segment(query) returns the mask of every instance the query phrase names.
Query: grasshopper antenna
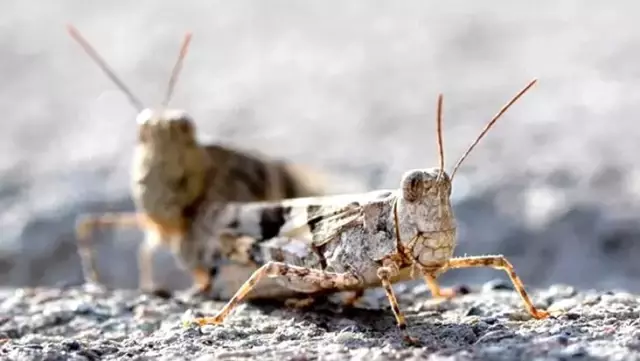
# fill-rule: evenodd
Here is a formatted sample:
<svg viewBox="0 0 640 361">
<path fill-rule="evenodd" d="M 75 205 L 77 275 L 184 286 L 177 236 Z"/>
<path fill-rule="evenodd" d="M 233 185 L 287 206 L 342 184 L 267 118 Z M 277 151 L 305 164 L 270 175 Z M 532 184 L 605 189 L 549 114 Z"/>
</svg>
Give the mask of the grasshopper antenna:
<svg viewBox="0 0 640 361">
<path fill-rule="evenodd" d="M 118 87 L 128 98 L 130 102 L 138 111 L 142 111 L 144 109 L 144 105 L 115 74 L 115 73 L 106 63 L 93 47 L 85 40 L 77 29 L 72 25 L 68 23 L 67 29 L 71 37 L 78 42 L 83 49 L 98 65 L 103 71 Z"/>
<path fill-rule="evenodd" d="M 437 141 L 439 157 L 439 168 L 438 181 L 444 172 L 444 152 L 442 130 L 442 113 L 443 95 L 439 93 L 437 104 L 437 116 L 436 120 L 437 136 Z"/>
<path fill-rule="evenodd" d="M 171 74 L 164 100 L 163 99 L 162 106 L 163 108 L 167 106 L 170 101 L 181 70 L 184 59 L 188 52 L 189 45 L 193 34 L 189 32 L 185 34 L 184 38 L 178 58 L 175 64 Z"/>
<path fill-rule="evenodd" d="M 526 86 L 503 107 L 493 118 L 485 127 L 481 133 L 469 147 L 466 152 L 462 155 L 454 167 L 450 178 L 452 183 L 455 174 L 458 169 L 462 163 L 470 153 L 474 147 L 475 147 L 488 131 L 495 123 L 508 109 L 512 105 L 526 92 L 537 82 L 537 79 L 534 79 Z"/>
</svg>

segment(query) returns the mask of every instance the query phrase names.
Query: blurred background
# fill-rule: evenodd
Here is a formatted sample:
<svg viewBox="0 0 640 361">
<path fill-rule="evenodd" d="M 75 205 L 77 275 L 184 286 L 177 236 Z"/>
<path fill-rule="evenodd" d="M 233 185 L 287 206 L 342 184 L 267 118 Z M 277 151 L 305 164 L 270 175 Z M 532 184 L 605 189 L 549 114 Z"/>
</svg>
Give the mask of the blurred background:
<svg viewBox="0 0 640 361">
<path fill-rule="evenodd" d="M 160 103 L 184 33 L 195 33 L 171 106 L 187 109 L 196 120 L 203 141 L 219 142 L 312 166 L 329 174 L 333 193 L 397 187 L 402 173 L 410 168 L 436 166 L 435 109 L 437 93 L 444 92 L 445 156 L 449 169 L 498 109 L 534 77 L 540 82 L 513 106 L 474 151 L 455 178 L 453 201 L 459 224 L 458 255 L 505 254 L 528 286 L 542 286 L 560 282 L 583 288 L 640 290 L 640 163 L 636 155 L 640 150 L 640 83 L 638 15 L 640 2 L 550 1 L 527 2 L 326 0 L 322 1 L 132 1 L 87 2 L 4 1 L 0 15 L 0 177 L 0 286 L 58 285 L 81 282 L 81 271 L 73 234 L 75 216 L 85 212 L 131 210 L 127 179 L 135 137 L 135 109 L 67 34 L 64 24 L 72 22 L 143 101 L 152 107 Z M 100 270 L 110 286 L 135 287 L 137 283 L 136 249 L 143 234 L 137 230 L 100 232 Z M 166 252 L 158 253 L 156 278 L 169 287 L 187 288 L 191 281 Z M 507 276 L 494 270 L 455 270 L 442 277 L 443 283 L 476 283 Z"/>
</svg>

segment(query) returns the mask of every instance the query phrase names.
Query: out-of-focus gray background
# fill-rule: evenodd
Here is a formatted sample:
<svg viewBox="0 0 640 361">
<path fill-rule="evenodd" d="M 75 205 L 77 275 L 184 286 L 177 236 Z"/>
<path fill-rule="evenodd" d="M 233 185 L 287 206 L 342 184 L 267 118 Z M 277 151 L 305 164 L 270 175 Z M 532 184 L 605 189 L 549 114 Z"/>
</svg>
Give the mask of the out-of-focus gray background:
<svg viewBox="0 0 640 361">
<path fill-rule="evenodd" d="M 79 212 L 129 210 L 128 172 L 135 133 L 135 110 L 64 30 L 67 22 L 75 24 L 140 98 L 152 106 L 160 102 L 184 31 L 193 31 L 194 37 L 172 105 L 189 110 L 208 139 L 310 165 L 334 175 L 333 193 L 395 187 L 405 169 L 437 165 L 434 118 L 437 92 L 445 94 L 445 141 L 447 165 L 451 166 L 494 113 L 534 76 L 540 80 L 502 119 L 466 162 L 454 184 L 454 202 L 460 225 L 459 254 L 505 253 L 525 282 L 531 286 L 563 282 L 586 288 L 624 288 L 640 292 L 640 230 L 638 212 L 640 185 L 640 127 L 639 4 L 630 1 L 611 3 L 591 1 L 370 1 L 138 1 L 82 2 L 4 1 L 0 18 L 0 175 L 0 284 L 14 286 L 73 283 L 82 277 L 73 237 L 74 218 Z M 134 287 L 137 281 L 134 251 L 142 233 L 135 231 L 102 232 L 100 267 L 112 285 Z M 448 273 L 442 280 L 474 282 L 507 277 L 498 271 L 459 270 Z M 175 287 L 188 286 L 189 278 L 165 255 L 157 261 L 165 264 L 158 276 Z"/>
</svg>

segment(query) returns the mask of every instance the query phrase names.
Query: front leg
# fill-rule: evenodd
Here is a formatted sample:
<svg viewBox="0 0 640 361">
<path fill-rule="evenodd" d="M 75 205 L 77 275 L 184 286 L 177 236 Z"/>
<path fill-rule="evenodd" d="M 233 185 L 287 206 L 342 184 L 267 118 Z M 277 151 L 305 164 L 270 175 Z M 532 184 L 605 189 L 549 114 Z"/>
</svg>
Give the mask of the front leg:
<svg viewBox="0 0 640 361">
<path fill-rule="evenodd" d="M 115 213 L 93 214 L 83 214 L 77 219 L 75 228 L 78 251 L 80 258 L 84 275 L 85 281 L 88 280 L 96 284 L 100 283 L 92 245 L 90 241 L 91 235 L 96 228 L 108 226 L 111 227 L 141 227 L 142 223 L 138 214 L 133 212 L 127 213 Z"/>
<path fill-rule="evenodd" d="M 322 290 L 341 289 L 357 286 L 362 283 L 361 279 L 355 275 L 350 273 L 338 273 L 326 272 L 321 270 L 291 265 L 280 262 L 268 262 L 253 273 L 251 277 L 246 281 L 231 299 L 222 309 L 218 314 L 212 317 L 207 317 L 197 318 L 193 321 L 200 325 L 215 324 L 219 324 L 223 322 L 230 313 L 246 296 L 258 283 L 264 277 L 283 277 L 287 278 L 295 284 L 303 284 L 310 287 L 305 292 L 313 292 Z"/>
<path fill-rule="evenodd" d="M 145 233 L 145 237 L 138 251 L 139 283 L 139 288 L 144 292 L 165 299 L 171 298 L 173 293 L 167 288 L 157 286 L 154 279 L 153 257 L 158 245 L 162 244 L 162 239 L 163 235 L 148 229 Z"/>
<path fill-rule="evenodd" d="M 514 268 L 507 260 L 504 256 L 500 255 L 494 256 L 485 256 L 463 257 L 458 257 L 450 259 L 443 269 L 454 269 L 478 267 L 488 267 L 503 270 L 508 274 L 516 290 L 519 294 L 524 303 L 527 310 L 532 317 L 536 319 L 543 319 L 548 317 L 551 315 L 546 311 L 536 309 L 526 291 L 522 282 L 515 272 Z"/>
<path fill-rule="evenodd" d="M 396 262 L 390 259 L 385 259 L 383 262 L 383 266 L 378 269 L 377 274 L 380 280 L 390 303 L 393 312 L 397 322 L 397 326 L 402 334 L 405 341 L 410 344 L 418 344 L 418 341 L 410 335 L 406 329 L 407 327 L 404 315 L 400 309 L 395 295 L 390 280 L 399 273 L 399 268 Z"/>
<path fill-rule="evenodd" d="M 152 237 L 156 237 L 159 235 L 154 235 L 146 232 L 144 242 L 139 246 L 138 255 L 139 279 L 138 281 L 140 289 L 146 292 L 156 293 L 155 284 L 153 274 L 153 257 L 155 248 L 155 244 Z"/>
</svg>

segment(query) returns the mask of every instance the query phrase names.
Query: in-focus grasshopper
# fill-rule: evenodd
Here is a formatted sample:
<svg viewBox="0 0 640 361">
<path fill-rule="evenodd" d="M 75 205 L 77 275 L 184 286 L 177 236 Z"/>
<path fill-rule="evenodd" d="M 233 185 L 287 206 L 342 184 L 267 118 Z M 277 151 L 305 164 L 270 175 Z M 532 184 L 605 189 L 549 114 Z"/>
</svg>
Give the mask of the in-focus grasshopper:
<svg viewBox="0 0 640 361">
<path fill-rule="evenodd" d="M 259 289 L 264 296 L 279 296 L 292 291 L 313 296 L 338 291 L 355 291 L 354 299 L 359 297 L 366 288 L 382 286 L 389 300 L 399 328 L 407 342 L 415 342 L 406 329 L 405 317 L 400 310 L 391 283 L 409 279 L 419 272 L 435 297 L 444 295 L 435 278 L 450 268 L 490 267 L 506 271 L 530 314 L 538 320 L 548 317 L 549 313 L 535 307 L 511 264 L 501 255 L 469 257 L 453 257 L 456 240 L 456 223 L 450 200 L 453 179 L 458 168 L 486 133 L 507 109 L 535 84 L 534 79 L 497 113 L 458 161 L 450 176 L 444 169 L 444 155 L 442 139 L 442 95 L 438 96 L 436 122 L 439 157 L 439 168 L 409 170 L 403 175 L 399 189 L 339 197 L 320 197 L 267 203 L 226 205 L 227 216 L 218 218 L 220 222 L 227 222 L 229 239 L 221 244 L 229 244 L 236 261 L 248 265 L 254 265 L 255 269 L 224 307 L 214 317 L 201 317 L 193 320 L 200 325 L 222 323 L 236 305 Z M 279 285 L 279 290 L 271 287 L 259 287 L 266 282 Z M 260 225 L 255 227 L 256 220 L 261 220 Z"/>
<path fill-rule="evenodd" d="M 279 199 L 324 195 L 324 184 L 320 173 L 282 160 L 270 159 L 256 153 L 213 144 L 205 145 L 197 142 L 195 122 L 186 111 L 177 109 L 166 109 L 170 101 L 191 40 L 191 33 L 186 33 L 178 59 L 173 68 L 164 99 L 158 109 L 145 108 L 143 104 L 116 75 L 103 59 L 72 25 L 68 25 L 69 33 L 127 97 L 137 110 L 138 137 L 133 158 L 131 181 L 132 195 L 136 208 L 136 212 L 126 213 L 85 214 L 78 218 L 77 225 L 77 239 L 85 277 L 98 284 L 99 280 L 89 236 L 95 227 L 139 227 L 145 231 L 145 240 L 139 252 L 140 286 L 146 290 L 156 290 L 152 280 L 151 257 L 156 246 L 163 245 L 175 249 L 186 243 L 199 242 L 191 238 L 193 222 L 203 207 L 208 209 L 214 203 L 233 201 L 241 202 L 267 200 L 274 201 Z M 211 276 L 208 269 L 191 268 L 196 285 L 194 292 L 207 292 Z"/>
</svg>

